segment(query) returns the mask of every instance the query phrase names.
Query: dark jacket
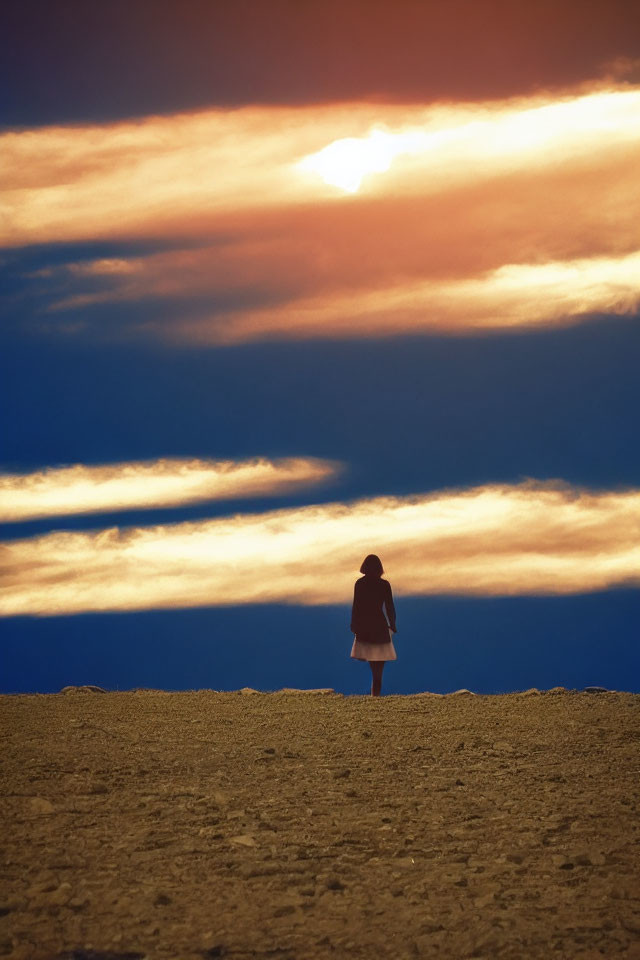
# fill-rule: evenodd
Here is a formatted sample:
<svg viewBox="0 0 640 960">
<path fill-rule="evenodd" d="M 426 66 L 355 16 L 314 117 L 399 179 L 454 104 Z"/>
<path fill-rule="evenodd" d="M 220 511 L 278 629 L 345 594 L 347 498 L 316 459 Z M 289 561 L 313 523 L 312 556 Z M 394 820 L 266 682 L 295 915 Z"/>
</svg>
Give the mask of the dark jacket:
<svg viewBox="0 0 640 960">
<path fill-rule="evenodd" d="M 358 641 L 372 643 L 387 643 L 389 639 L 389 626 L 394 633 L 396 629 L 396 618 L 390 582 L 376 576 L 364 576 L 355 582 L 354 596 L 351 619 L 351 629 Z M 384 605 L 389 622 L 382 611 Z"/>
</svg>

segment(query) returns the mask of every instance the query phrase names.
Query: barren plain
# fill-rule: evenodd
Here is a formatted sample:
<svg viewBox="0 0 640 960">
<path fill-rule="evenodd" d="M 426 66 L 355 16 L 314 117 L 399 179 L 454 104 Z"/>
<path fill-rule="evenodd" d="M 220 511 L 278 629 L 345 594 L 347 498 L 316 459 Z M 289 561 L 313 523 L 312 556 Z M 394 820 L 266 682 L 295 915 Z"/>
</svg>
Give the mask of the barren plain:
<svg viewBox="0 0 640 960">
<path fill-rule="evenodd" d="M 552 692 L 498 695 L 341 696 L 332 692 L 93 692 L 0 696 L 0 721 L 3 733 L 0 955 L 18 960 L 201 960 L 205 958 L 304 960 L 331 958 L 572 958 L 640 958 L 640 694 L 561 691 Z"/>
</svg>

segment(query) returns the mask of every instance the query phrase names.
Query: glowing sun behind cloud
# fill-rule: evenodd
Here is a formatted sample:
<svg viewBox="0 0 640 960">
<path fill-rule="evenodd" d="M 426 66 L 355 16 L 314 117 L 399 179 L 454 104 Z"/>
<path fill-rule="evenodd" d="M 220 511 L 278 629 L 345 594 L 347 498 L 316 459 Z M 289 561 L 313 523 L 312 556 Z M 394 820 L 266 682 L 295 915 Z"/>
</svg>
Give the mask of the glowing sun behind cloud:
<svg viewBox="0 0 640 960">
<path fill-rule="evenodd" d="M 338 138 L 318 151 L 304 157 L 297 165 L 300 170 L 317 174 L 325 183 L 353 194 L 359 191 L 365 177 L 370 174 L 388 173 L 393 162 L 401 157 L 423 167 L 428 153 L 433 153 L 430 166 L 442 176 L 450 165 L 457 166 L 463 171 L 475 170 L 485 162 L 511 165 L 516 158 L 549 160 L 559 148 L 569 155 L 583 153 L 595 139 L 620 134 L 623 141 L 637 139 L 640 118 L 638 107 L 638 91 L 601 91 L 560 102 L 538 102 L 527 108 L 522 104 L 506 104 L 496 109 L 465 106 L 454 109 L 444 107 L 414 115 L 420 125 L 391 130 L 376 125 L 364 136 Z M 412 172 L 410 164 L 403 168 L 405 174 Z"/>
<path fill-rule="evenodd" d="M 402 149 L 402 135 L 387 133 L 376 128 L 367 137 L 361 138 L 350 137 L 337 140 L 316 153 L 304 158 L 300 163 L 300 168 L 317 173 L 329 185 L 339 187 L 349 193 L 355 193 L 359 190 L 364 176 L 370 173 L 382 173 L 388 171 L 392 161 Z"/>
</svg>

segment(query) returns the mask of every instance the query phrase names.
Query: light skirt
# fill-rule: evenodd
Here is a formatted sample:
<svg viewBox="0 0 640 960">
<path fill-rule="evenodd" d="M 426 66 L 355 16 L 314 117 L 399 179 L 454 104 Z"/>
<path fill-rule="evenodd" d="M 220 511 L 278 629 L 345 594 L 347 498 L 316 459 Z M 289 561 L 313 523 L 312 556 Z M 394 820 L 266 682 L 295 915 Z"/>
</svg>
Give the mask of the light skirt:
<svg viewBox="0 0 640 960">
<path fill-rule="evenodd" d="M 393 643 L 391 630 L 389 630 L 389 641 L 385 643 L 376 644 L 360 642 L 354 637 L 351 653 L 351 658 L 363 661 L 392 661 L 397 659 L 396 651 Z"/>
</svg>

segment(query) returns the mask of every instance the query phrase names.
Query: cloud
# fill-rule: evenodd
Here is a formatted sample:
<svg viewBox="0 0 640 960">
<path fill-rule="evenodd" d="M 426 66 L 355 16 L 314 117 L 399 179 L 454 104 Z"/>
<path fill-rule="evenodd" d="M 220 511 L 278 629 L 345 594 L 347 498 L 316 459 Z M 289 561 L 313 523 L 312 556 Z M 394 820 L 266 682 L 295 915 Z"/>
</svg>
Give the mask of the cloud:
<svg viewBox="0 0 640 960">
<path fill-rule="evenodd" d="M 114 337 L 130 334 L 185 343 L 229 343 L 252 339 L 391 335 L 395 333 L 516 328 L 533 324 L 574 322 L 595 312 L 628 313 L 636 310 L 640 184 L 637 175 L 640 140 L 640 87 L 622 88 L 488 103 L 417 106 L 363 103 L 293 108 L 251 107 L 233 111 L 210 111 L 83 128 L 46 128 L 0 136 L 6 167 L 4 244 L 45 243 L 43 259 L 16 283 L 10 310 L 34 311 L 25 323 L 40 331 Z M 325 181 L 324 157 L 343 150 L 337 174 L 347 165 L 359 185 L 355 195 Z M 61 243 L 88 240 L 109 245 L 92 259 L 60 261 Z"/>
<path fill-rule="evenodd" d="M 357 193 L 367 179 L 380 190 L 385 180 L 393 180 L 394 191 L 413 192 L 419 182 L 421 191 L 437 189 L 443 184 L 492 176 L 521 167 L 545 167 L 548 163 L 574 158 L 594 147 L 603 154 L 612 147 L 637 142 L 640 131 L 640 91 L 599 91 L 571 98 L 558 98 L 549 102 L 535 101 L 478 106 L 458 105 L 454 108 L 433 108 L 419 116 L 414 113 L 395 129 L 384 122 L 378 123 L 364 136 L 335 139 L 319 151 L 303 158 L 298 165 L 301 170 L 317 174 L 325 183 L 350 193 Z M 597 142 L 604 134 L 607 142 Z"/>
<path fill-rule="evenodd" d="M 373 195 L 434 194 L 465 184 L 528 169 L 540 172 L 597 155 L 602 162 L 637 143 L 640 136 L 640 89 L 623 87 L 558 98 L 542 97 L 489 103 L 424 106 L 354 103 L 309 107 L 247 107 L 233 111 L 214 110 L 89 127 L 54 127 L 4 133 L 0 138 L 4 192 L 2 244 L 6 246 L 100 238 L 147 236 L 170 230 L 186 236 L 211 229 L 213 223 L 244 216 L 250 211 L 339 201 L 344 191 L 323 181 L 321 158 L 349 147 L 358 154 L 363 173 L 354 172 L 364 191 Z M 375 160 L 381 148 L 386 160 L 381 164 Z"/>
<path fill-rule="evenodd" d="M 640 213 L 640 195 L 634 166 L 625 155 L 615 165 L 556 168 L 540 178 L 529 172 L 514 174 L 487 184 L 467 184 L 452 191 L 422 197 L 368 197 L 344 203 L 258 214 L 242 224 L 223 242 L 144 255 L 57 264 L 51 270 L 50 309 L 60 310 L 115 302 L 124 304 L 169 297 L 181 302 L 176 310 L 174 326 L 179 329 L 182 315 L 190 313 L 193 300 L 241 297 L 250 290 L 256 303 L 287 302 L 303 295 L 328 295 L 422 280 L 467 279 L 507 264 L 620 256 L 638 249 L 637 217 Z M 67 296 L 61 299 L 59 290 L 67 288 Z"/>
<path fill-rule="evenodd" d="M 172 525 L 77 532 L 61 532 L 5 543 L 2 547 L 3 586 L 0 597 L 2 615 L 63 615 L 84 612 L 270 603 L 349 605 L 354 577 L 364 554 L 378 552 L 397 595 L 469 594 L 480 595 L 566 594 L 640 583 L 640 490 L 594 492 L 562 484 L 527 482 L 517 485 L 492 485 L 406 498 L 389 497 L 311 506 Z"/>
<path fill-rule="evenodd" d="M 324 482 L 335 476 L 339 468 L 338 464 L 313 458 L 291 458 L 273 461 L 261 459 L 242 462 L 226 461 L 165 459 L 92 466 L 78 464 L 70 467 L 52 468 L 29 474 L 0 474 L 0 522 L 13 522 L 51 516 L 176 506 L 210 500 L 282 495 L 298 489 Z"/>
<path fill-rule="evenodd" d="M 638 311 L 640 304 L 640 256 L 640 252 L 615 259 L 597 259 L 539 264 L 509 264 L 478 278 L 444 282 L 405 283 L 390 288 L 364 289 L 340 296 L 303 299 L 272 308 L 239 312 L 208 323 L 182 324 L 180 339 L 191 337 L 198 341 L 230 343 L 273 336 L 290 338 L 325 337 L 333 338 L 435 331 L 454 333 L 481 329 L 490 330 L 570 323 L 596 313 L 626 315 Z"/>
</svg>

